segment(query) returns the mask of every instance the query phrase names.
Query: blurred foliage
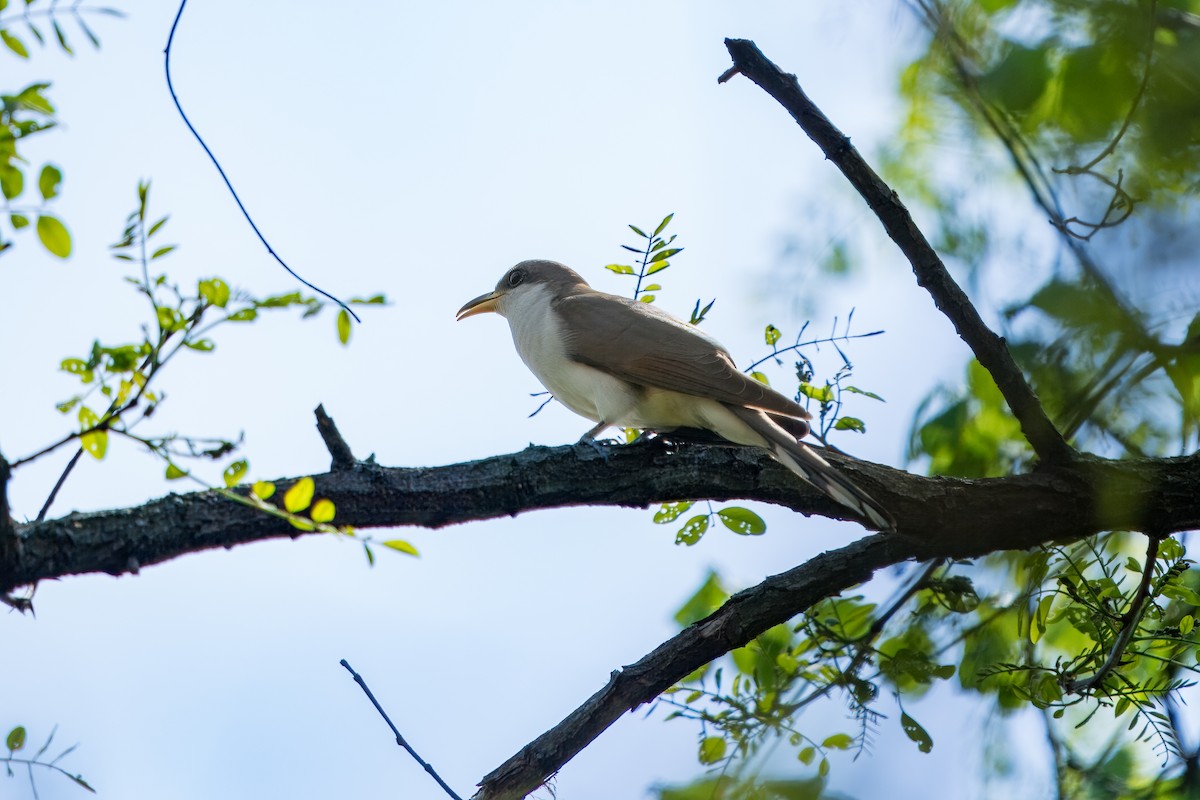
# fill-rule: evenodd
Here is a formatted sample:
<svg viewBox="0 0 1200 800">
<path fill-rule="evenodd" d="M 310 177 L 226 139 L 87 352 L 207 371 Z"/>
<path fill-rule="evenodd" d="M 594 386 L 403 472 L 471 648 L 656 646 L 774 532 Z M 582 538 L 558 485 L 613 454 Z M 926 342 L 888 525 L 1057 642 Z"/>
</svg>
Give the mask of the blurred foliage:
<svg viewBox="0 0 1200 800">
<path fill-rule="evenodd" d="M 25 750 L 28 745 L 28 732 L 25 726 L 19 725 L 12 728 L 6 736 L 5 743 L 6 755 L 0 755 L 0 763 L 4 763 L 6 776 L 10 778 L 15 777 L 15 769 L 23 771 L 27 775 L 33 797 L 38 798 L 37 775 L 47 773 L 57 774 L 71 781 L 78 786 L 94 794 L 96 792 L 81 775 L 69 771 L 58 763 L 76 749 L 75 745 L 67 747 L 51 758 L 47 756 L 57 731 L 57 727 L 51 730 L 45 741 L 35 753 L 26 754 Z"/>
<path fill-rule="evenodd" d="M 1200 272 L 1195 271 L 1197 190 L 1200 185 L 1200 2 L 1180 0 L 905 0 L 928 37 L 899 79 L 906 114 L 880 159 L 883 172 L 1006 340 L 1059 429 L 1080 450 L 1117 459 L 1195 453 L 1200 439 Z M 673 716 L 698 722 L 698 759 L 711 773 L 690 786 L 660 789 L 660 796 L 754 796 L 771 742 L 791 745 L 807 781 L 820 781 L 829 768 L 833 732 L 809 730 L 799 713 L 817 699 L 838 696 L 848 709 L 850 751 L 869 749 L 880 725 L 899 726 L 920 752 L 932 750 L 940 731 L 920 725 L 916 701 L 940 682 L 988 702 L 999 721 L 1015 714 L 1043 726 L 1059 797 L 1148 798 L 1200 796 L 1198 743 L 1182 732 L 1180 708 L 1195 696 L 1200 580 L 1187 557 L 1187 537 L 1164 538 L 1115 531 L 1075 544 L 911 568 L 888 598 L 877 585 L 823 603 L 680 683 L 660 700 Z M 930 391 L 914 418 L 908 456 L 932 474 L 984 479 L 1037 468 L 1036 461 L 989 374 L 972 359 L 959 380 Z M 854 274 L 864 259 L 862 248 L 840 233 L 819 258 L 831 275 Z M 714 573 L 680 611 L 679 622 L 687 625 L 716 609 L 728 594 Z M 1002 726 L 989 726 L 994 735 L 978 737 L 997 776 L 1006 770 Z M 1119 486 L 1101 498 L 1118 503 Z"/>
</svg>

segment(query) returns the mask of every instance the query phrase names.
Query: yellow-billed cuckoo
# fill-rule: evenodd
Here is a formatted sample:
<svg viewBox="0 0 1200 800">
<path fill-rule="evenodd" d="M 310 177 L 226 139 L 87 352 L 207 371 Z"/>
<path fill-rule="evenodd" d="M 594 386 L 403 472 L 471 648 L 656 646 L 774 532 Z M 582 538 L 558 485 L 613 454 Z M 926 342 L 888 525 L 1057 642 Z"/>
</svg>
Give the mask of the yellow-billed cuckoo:
<svg viewBox="0 0 1200 800">
<path fill-rule="evenodd" d="M 802 406 L 739 371 L 726 349 L 705 333 L 649 304 L 593 290 L 575 271 L 554 261 L 534 260 L 518 263 L 501 278 L 495 290 L 469 301 L 456 313 L 459 320 L 479 313 L 496 312 L 507 318 L 519 356 L 553 396 L 574 412 L 597 423 L 587 436 L 593 436 L 611 425 L 665 433 L 680 428 L 706 429 L 733 443 L 762 448 L 804 480 L 883 531 L 894 529 L 889 512 L 797 438 L 807 434 L 810 415 Z"/>
</svg>

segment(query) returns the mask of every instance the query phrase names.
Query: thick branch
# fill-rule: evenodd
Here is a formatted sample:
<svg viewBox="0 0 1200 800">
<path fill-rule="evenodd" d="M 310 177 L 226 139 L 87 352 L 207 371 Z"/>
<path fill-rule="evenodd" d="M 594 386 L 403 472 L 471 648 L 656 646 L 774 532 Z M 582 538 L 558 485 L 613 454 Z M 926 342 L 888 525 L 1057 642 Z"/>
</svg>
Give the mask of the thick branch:
<svg viewBox="0 0 1200 800">
<path fill-rule="evenodd" d="M 1014 360 L 1003 339 L 989 329 L 963 290 L 958 286 L 897 195 L 869 166 L 843 133 L 830 122 L 801 89 L 795 76 L 785 73 L 765 57 L 753 42 L 747 40 L 725 39 L 735 69 L 758 85 L 779 102 L 846 177 L 865 200 L 911 264 L 918 283 L 929 292 L 939 310 L 949 318 L 960 336 L 991 375 L 1020 424 L 1025 437 L 1044 464 L 1063 464 L 1071 460 L 1074 453 L 1051 422 Z"/>
<path fill-rule="evenodd" d="M 536 739 L 482 780 L 474 800 L 514 800 L 527 796 L 626 712 L 653 700 L 682 677 L 792 617 L 822 599 L 869 579 L 877 569 L 921 555 L 921 546 L 912 539 L 877 534 L 835 551 L 827 552 L 736 595 L 713 614 L 684 630 L 635 663 L 613 673 L 606 685 L 552 729 Z"/>
<path fill-rule="evenodd" d="M 469 463 L 427 468 L 387 468 L 368 464 L 315 476 L 317 496 L 333 499 L 338 509 L 337 523 L 361 528 L 408 526 L 434 528 L 539 509 L 584 505 L 643 507 L 660 502 L 692 498 L 760 500 L 808 514 L 851 520 L 849 511 L 803 483 L 763 454 L 748 448 L 685 446 L 673 451 L 653 443 L 605 448 L 604 455 L 590 446 L 538 447 Z M 1166 535 L 1200 526 L 1200 457 L 1120 461 L 1084 458 L 1066 467 L 1011 477 L 976 480 L 922 477 L 826 451 L 826 457 L 892 512 L 901 533 L 937 548 L 937 555 L 967 557 L 1005 549 L 1022 549 L 1053 540 L 1073 540 L 1105 530 L 1154 530 Z M 0 564 L 0 595 L 35 581 L 91 572 L 120 574 L 192 552 L 305 533 L 272 516 L 237 505 L 212 491 L 185 495 L 172 495 L 130 509 L 70 515 L 56 520 L 17 526 L 17 545 Z M 295 479 L 280 479 L 281 492 Z"/>
</svg>

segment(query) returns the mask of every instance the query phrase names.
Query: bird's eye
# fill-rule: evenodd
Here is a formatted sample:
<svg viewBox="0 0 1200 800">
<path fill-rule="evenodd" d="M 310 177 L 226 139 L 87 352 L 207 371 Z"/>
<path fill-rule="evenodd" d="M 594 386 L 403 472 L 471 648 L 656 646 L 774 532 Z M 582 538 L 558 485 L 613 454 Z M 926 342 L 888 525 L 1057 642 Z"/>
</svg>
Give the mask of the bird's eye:
<svg viewBox="0 0 1200 800">
<path fill-rule="evenodd" d="M 509 275 L 507 282 L 510 287 L 515 287 L 521 284 L 525 280 L 526 274 L 523 270 L 512 270 Z"/>
</svg>

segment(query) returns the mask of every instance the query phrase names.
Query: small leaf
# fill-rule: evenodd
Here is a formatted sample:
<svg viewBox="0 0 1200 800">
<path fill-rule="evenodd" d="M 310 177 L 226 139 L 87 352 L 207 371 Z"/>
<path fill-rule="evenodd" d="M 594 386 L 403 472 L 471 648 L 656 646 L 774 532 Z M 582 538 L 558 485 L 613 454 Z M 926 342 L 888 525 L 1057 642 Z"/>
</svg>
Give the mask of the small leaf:
<svg viewBox="0 0 1200 800">
<path fill-rule="evenodd" d="M 726 751 L 726 742 L 722 737 L 710 736 L 703 739 L 700 744 L 698 756 L 700 763 L 708 765 L 716 763 L 720 761 L 724 758 Z"/>
<path fill-rule="evenodd" d="M 767 526 L 760 516 L 748 509 L 741 507 L 728 507 L 716 511 L 717 515 L 725 526 L 739 535 L 760 535 L 765 533 Z"/>
<path fill-rule="evenodd" d="M 351 319 L 349 314 L 344 308 L 339 310 L 336 322 L 338 339 L 342 345 L 347 345 L 349 341 L 351 333 Z"/>
<path fill-rule="evenodd" d="M 251 492 L 257 497 L 262 500 L 268 500 L 274 494 L 276 487 L 274 483 L 265 481 L 256 481 L 251 488 Z"/>
<path fill-rule="evenodd" d="M 375 562 L 375 557 L 373 552 L 369 545 L 364 541 L 364 552 L 368 561 L 369 566 L 374 566 Z"/>
<path fill-rule="evenodd" d="M 751 378 L 765 385 L 769 386 L 769 382 L 768 378 L 764 373 L 757 371 L 752 371 L 750 375 Z"/>
<path fill-rule="evenodd" d="M 0 190 L 6 199 L 14 199 L 22 193 L 24 186 L 24 176 L 21 170 L 8 164 L 0 165 Z"/>
<path fill-rule="evenodd" d="M 931 752 L 933 745 L 932 739 L 924 728 L 906 713 L 902 712 L 901 719 L 902 728 L 909 739 L 917 743 L 920 752 L 925 753 Z"/>
<path fill-rule="evenodd" d="M 104 457 L 106 452 L 108 437 L 108 430 L 100 429 L 84 434 L 80 437 L 80 444 L 82 448 L 96 459 L 101 461 Z"/>
<path fill-rule="evenodd" d="M 873 392 L 867 391 L 854 386 L 843 387 L 844 391 L 865 396 L 882 402 L 887 402 L 881 396 Z"/>
<path fill-rule="evenodd" d="M 64 259 L 70 256 L 71 250 L 71 240 L 70 235 L 63 223 L 55 217 L 47 215 L 40 215 L 37 220 L 37 233 L 44 247 L 52 254 Z"/>
<path fill-rule="evenodd" d="M 230 463 L 225 469 L 223 473 L 223 479 L 226 487 L 231 488 L 237 485 L 246 473 L 248 469 L 248 463 L 244 458 Z"/>
<path fill-rule="evenodd" d="M 157 249 L 153 252 L 150 258 L 152 260 L 157 259 L 167 254 L 176 249 L 176 245 L 168 245 Z"/>
<path fill-rule="evenodd" d="M 865 423 L 856 417 L 840 417 L 834 425 L 835 430 L 847 430 L 865 433 L 866 429 Z"/>
<path fill-rule="evenodd" d="M 643 294 L 638 298 L 639 302 L 646 303 L 652 303 L 655 299 L 655 294 Z"/>
<path fill-rule="evenodd" d="M 165 225 L 169 218 L 169 216 L 164 216 L 164 217 L 155 222 L 146 232 L 146 238 L 150 238 L 156 233 Z"/>
<path fill-rule="evenodd" d="M 1180 633 L 1184 636 L 1186 636 L 1190 634 L 1194 628 L 1195 624 L 1195 620 L 1193 616 L 1189 614 L 1180 619 L 1179 626 Z"/>
<path fill-rule="evenodd" d="M 694 517 L 687 521 L 683 527 L 679 530 L 676 536 L 675 543 L 691 546 L 698 542 L 707 530 L 709 523 L 709 518 L 706 514 Z"/>
<path fill-rule="evenodd" d="M 682 251 L 683 248 L 668 248 L 655 253 L 649 258 L 650 263 L 656 263 L 667 259 Z"/>
<path fill-rule="evenodd" d="M 663 524 L 672 522 L 692 507 L 693 502 L 688 501 L 673 503 L 666 503 L 661 506 L 660 510 L 654 514 L 653 521 L 656 524 Z"/>
<path fill-rule="evenodd" d="M 39 176 L 39 190 L 45 200 L 49 200 L 58 195 L 58 191 L 62 180 L 62 173 L 58 168 L 50 164 L 46 164 L 42 169 Z"/>
<path fill-rule="evenodd" d="M 22 58 L 28 58 L 29 54 L 24 44 L 18 38 L 11 34 L 6 30 L 0 28 L 0 40 L 14 53 Z"/>
<path fill-rule="evenodd" d="M 313 504 L 310 514 L 313 521 L 319 523 L 326 523 L 330 522 L 334 519 L 336 511 L 335 503 L 323 497 Z"/>
<path fill-rule="evenodd" d="M 638 235 L 644 238 L 650 238 L 640 229 L 630 223 L 629 228 Z"/>
<path fill-rule="evenodd" d="M 53 28 L 57 39 L 63 51 L 70 55 L 74 55 L 74 52 L 66 38 L 65 34 L 57 20 L 53 20 Z"/>
<path fill-rule="evenodd" d="M 183 343 L 190 349 L 202 352 L 210 352 L 215 349 L 215 343 L 209 339 L 201 339 L 199 340 L 187 340 Z"/>
<path fill-rule="evenodd" d="M 6 745 L 9 751 L 16 751 L 22 749 L 25 745 L 27 734 L 25 726 L 15 726 L 8 734 L 6 738 Z"/>
<path fill-rule="evenodd" d="M 811 746 L 807 746 L 799 751 L 798 756 L 799 760 L 806 765 L 811 765 L 815 757 L 815 748 Z"/>
<path fill-rule="evenodd" d="M 673 218 L 673 212 L 665 217 L 660 223 L 655 230 L 653 235 L 656 236 L 662 232 L 667 226 Z"/>
<path fill-rule="evenodd" d="M 29 225 L 29 221 L 28 217 L 17 213 L 10 214 L 10 221 L 15 230 L 19 230 Z"/>
<path fill-rule="evenodd" d="M 853 738 L 848 734 L 841 733 L 835 734 L 828 737 L 823 741 L 821 747 L 826 748 L 845 750 L 849 749 L 853 744 Z"/>
<path fill-rule="evenodd" d="M 304 477 L 294 483 L 287 491 L 284 496 L 284 506 L 287 511 L 294 514 L 308 508 L 313 498 L 315 487 L 313 479 L 309 477 Z"/>
<path fill-rule="evenodd" d="M 648 292 L 661 291 L 662 287 L 658 284 L 650 284 L 642 288 L 642 292 Z"/>
<path fill-rule="evenodd" d="M 228 315 L 228 320 L 234 322 L 251 321 L 255 320 L 258 314 L 257 310 L 253 308 L 245 308 Z"/>
<path fill-rule="evenodd" d="M 188 473 L 176 465 L 172 462 L 168 462 L 165 474 L 165 478 L 168 480 L 176 480 L 187 476 Z"/>
<path fill-rule="evenodd" d="M 419 554 L 416 548 L 410 543 L 404 540 L 386 540 L 382 544 L 386 547 L 390 548 L 399 552 L 414 556 L 418 556 Z"/>
<path fill-rule="evenodd" d="M 828 776 L 830 770 L 830 766 L 829 762 L 827 758 L 822 758 L 818 768 L 818 775 L 823 778 Z"/>
<path fill-rule="evenodd" d="M 781 331 L 773 325 L 768 324 L 765 329 L 764 335 L 765 343 L 768 345 L 773 347 L 781 338 Z"/>
<path fill-rule="evenodd" d="M 651 265 L 650 265 L 645 274 L 647 276 L 652 275 L 664 270 L 670 266 L 669 262 L 665 261 L 660 261 Z"/>
<path fill-rule="evenodd" d="M 635 273 L 633 269 L 630 265 L 616 264 L 607 264 L 605 268 L 617 274 L 626 274 L 631 275 Z"/>
</svg>

